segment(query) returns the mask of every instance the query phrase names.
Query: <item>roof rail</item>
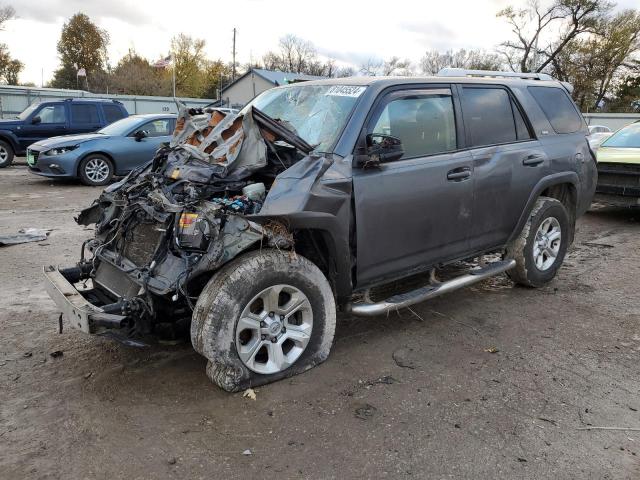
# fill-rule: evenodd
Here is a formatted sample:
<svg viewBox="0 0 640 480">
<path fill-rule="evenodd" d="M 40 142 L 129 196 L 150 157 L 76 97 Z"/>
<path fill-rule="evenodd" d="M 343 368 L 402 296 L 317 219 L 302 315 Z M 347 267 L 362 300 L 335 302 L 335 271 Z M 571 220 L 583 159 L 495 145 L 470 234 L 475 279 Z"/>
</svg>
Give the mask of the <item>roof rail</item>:
<svg viewBox="0 0 640 480">
<path fill-rule="evenodd" d="M 557 80 L 550 75 L 545 73 L 529 72 L 525 73 L 481 70 L 474 70 L 459 68 L 447 67 L 449 68 L 442 68 L 437 74 L 437 76 L 458 77 L 493 77 L 514 78 L 538 80 L 551 81 L 557 81 Z M 567 91 L 570 95 L 573 93 L 574 87 L 570 82 L 560 81 L 559 82 Z"/>
<path fill-rule="evenodd" d="M 532 72 L 525 73 L 500 71 L 480 70 L 476 70 L 448 67 L 450 68 L 442 68 L 437 74 L 437 76 L 469 77 L 494 77 L 517 78 L 524 79 L 547 80 L 556 80 L 548 74 Z"/>
<path fill-rule="evenodd" d="M 68 98 L 65 98 L 64 101 L 73 102 L 104 102 L 123 103 L 116 99 L 94 98 L 96 97 L 72 97 Z"/>
</svg>

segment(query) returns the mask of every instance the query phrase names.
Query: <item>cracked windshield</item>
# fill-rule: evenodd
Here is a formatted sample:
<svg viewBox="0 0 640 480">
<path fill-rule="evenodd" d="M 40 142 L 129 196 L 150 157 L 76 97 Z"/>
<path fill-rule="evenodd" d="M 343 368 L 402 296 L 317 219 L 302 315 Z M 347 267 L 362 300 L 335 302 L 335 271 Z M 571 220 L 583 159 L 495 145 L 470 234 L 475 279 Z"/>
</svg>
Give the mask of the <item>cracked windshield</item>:
<svg viewBox="0 0 640 480">
<path fill-rule="evenodd" d="M 293 86 L 270 90 L 260 96 L 251 104 L 274 119 L 285 122 L 285 126 L 309 143 L 314 146 L 316 151 L 327 152 L 332 149 L 358 99 L 367 87 L 361 86 L 331 85 L 308 85 L 304 86 Z"/>
</svg>

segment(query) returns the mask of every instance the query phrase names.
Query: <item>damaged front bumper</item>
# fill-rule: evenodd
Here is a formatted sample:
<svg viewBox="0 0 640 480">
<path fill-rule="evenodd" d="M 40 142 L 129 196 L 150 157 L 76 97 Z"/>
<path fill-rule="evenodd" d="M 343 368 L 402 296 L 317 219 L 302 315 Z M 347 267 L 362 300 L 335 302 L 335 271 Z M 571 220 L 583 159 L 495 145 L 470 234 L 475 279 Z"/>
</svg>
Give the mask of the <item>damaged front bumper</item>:
<svg viewBox="0 0 640 480">
<path fill-rule="evenodd" d="M 96 306 L 89 302 L 85 296 L 91 291 L 81 292 L 72 284 L 80 278 L 79 268 L 75 267 L 64 269 L 52 266 L 43 267 L 43 272 L 46 279 L 45 289 L 49 295 L 60 309 L 64 318 L 75 328 L 89 334 L 98 334 L 105 330 L 116 328 L 124 328 L 127 324 L 127 316 L 110 313 L 106 309 Z"/>
</svg>

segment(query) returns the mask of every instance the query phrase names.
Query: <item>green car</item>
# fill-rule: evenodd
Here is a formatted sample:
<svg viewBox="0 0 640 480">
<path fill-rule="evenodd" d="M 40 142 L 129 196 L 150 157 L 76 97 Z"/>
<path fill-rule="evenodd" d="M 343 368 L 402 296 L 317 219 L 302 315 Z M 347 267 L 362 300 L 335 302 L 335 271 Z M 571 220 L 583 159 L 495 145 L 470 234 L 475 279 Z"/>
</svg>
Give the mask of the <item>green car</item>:
<svg viewBox="0 0 640 480">
<path fill-rule="evenodd" d="M 640 122 L 636 122 L 620 129 L 601 144 L 597 151 L 598 173 L 598 181 L 594 201 L 602 203 L 620 206 L 640 206 Z"/>
</svg>

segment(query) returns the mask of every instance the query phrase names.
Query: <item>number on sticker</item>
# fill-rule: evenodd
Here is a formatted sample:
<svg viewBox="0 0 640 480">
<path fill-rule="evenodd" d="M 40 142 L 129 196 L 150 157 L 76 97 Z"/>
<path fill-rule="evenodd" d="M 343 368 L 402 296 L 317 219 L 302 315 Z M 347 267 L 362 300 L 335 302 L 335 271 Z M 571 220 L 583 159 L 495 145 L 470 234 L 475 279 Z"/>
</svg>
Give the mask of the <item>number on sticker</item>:
<svg viewBox="0 0 640 480">
<path fill-rule="evenodd" d="M 362 86 L 335 85 L 334 85 L 328 89 L 325 95 L 332 96 L 358 97 L 363 93 L 366 87 Z"/>
</svg>

